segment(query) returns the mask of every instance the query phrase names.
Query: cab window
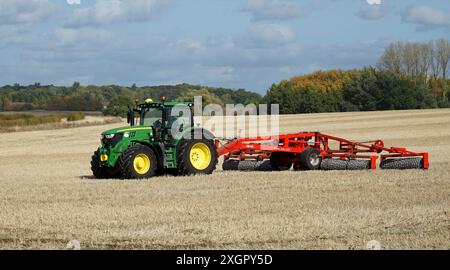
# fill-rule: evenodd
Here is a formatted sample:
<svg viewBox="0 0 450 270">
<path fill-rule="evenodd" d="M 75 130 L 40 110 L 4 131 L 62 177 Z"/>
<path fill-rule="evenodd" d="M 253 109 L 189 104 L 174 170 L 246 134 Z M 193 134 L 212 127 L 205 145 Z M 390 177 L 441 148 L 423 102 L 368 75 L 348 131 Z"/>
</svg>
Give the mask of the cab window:
<svg viewBox="0 0 450 270">
<path fill-rule="evenodd" d="M 153 108 L 149 108 L 144 111 L 143 116 L 142 118 L 141 116 L 141 125 L 148 126 L 153 126 L 156 128 L 161 128 L 162 124 L 162 109 L 160 108 L 155 108 L 157 107 Z"/>
</svg>

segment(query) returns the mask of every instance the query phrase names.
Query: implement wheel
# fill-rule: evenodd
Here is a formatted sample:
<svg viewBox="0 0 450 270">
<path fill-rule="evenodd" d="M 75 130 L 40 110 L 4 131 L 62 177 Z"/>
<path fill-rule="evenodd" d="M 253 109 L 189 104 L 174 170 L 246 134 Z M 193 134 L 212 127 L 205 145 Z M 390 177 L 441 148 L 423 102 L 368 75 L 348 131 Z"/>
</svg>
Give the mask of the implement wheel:
<svg viewBox="0 0 450 270">
<path fill-rule="evenodd" d="M 185 175 L 208 174 L 212 174 L 215 169 L 218 162 L 218 156 L 216 148 L 214 143 L 212 140 L 202 139 L 200 140 L 184 140 L 179 144 L 177 152 L 177 161 L 178 165 L 177 169 L 178 175 Z"/>
<path fill-rule="evenodd" d="M 225 171 L 230 170 L 238 170 L 239 160 L 235 159 L 229 159 L 225 161 L 224 161 L 222 165 L 222 169 Z"/>
<path fill-rule="evenodd" d="M 157 167 L 157 161 L 156 156 L 152 149 L 146 146 L 138 144 L 129 148 L 120 156 L 119 163 L 122 178 L 127 179 L 140 179 L 149 178 L 155 175 Z"/>
<path fill-rule="evenodd" d="M 289 154 L 281 153 L 272 153 L 270 156 L 270 161 L 271 169 L 274 171 L 284 171 L 289 170 L 292 166 L 292 164 L 293 163 L 284 161 L 283 158 L 287 156 Z"/>
<path fill-rule="evenodd" d="M 304 150 L 300 155 L 300 162 L 302 166 L 301 167 L 305 170 L 318 170 L 320 167 L 322 159 L 321 159 L 319 150 L 312 148 L 311 148 Z"/>
<path fill-rule="evenodd" d="M 380 168 L 383 169 L 394 169 L 398 170 L 413 169 L 423 169 L 424 167 L 424 163 L 422 158 L 390 158 L 392 159 L 387 159 L 383 160 L 380 164 Z"/>
</svg>

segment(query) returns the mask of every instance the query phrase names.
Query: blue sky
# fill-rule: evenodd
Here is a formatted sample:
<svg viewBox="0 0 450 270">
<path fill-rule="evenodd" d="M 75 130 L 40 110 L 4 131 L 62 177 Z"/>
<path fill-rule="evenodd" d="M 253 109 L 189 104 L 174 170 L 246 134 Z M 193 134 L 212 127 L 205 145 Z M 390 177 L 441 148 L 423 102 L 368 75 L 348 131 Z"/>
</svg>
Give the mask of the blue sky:
<svg viewBox="0 0 450 270">
<path fill-rule="evenodd" d="M 78 0 L 0 0 L 0 85 L 17 83 L 26 84 L 37 82 L 44 84 L 69 85 L 76 81 L 86 84 L 152 85 L 186 83 L 245 89 L 262 93 L 274 82 L 320 69 L 349 68 L 375 65 L 385 46 L 392 41 L 425 41 L 450 37 L 450 1 L 446 0 L 130 0 L 80 0 L 80 4 L 68 4 Z"/>
</svg>

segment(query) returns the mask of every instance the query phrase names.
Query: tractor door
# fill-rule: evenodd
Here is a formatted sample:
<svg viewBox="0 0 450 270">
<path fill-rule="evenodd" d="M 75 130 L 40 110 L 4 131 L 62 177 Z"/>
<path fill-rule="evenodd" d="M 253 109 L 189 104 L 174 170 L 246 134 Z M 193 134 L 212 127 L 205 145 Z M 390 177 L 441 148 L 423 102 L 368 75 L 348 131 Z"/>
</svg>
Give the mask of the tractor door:
<svg viewBox="0 0 450 270">
<path fill-rule="evenodd" d="M 178 134 L 190 129 L 193 127 L 193 112 L 191 106 L 183 105 L 179 105 L 171 107 L 166 107 L 167 124 L 166 127 L 167 133 L 169 138 L 172 139 L 176 138 Z"/>
</svg>

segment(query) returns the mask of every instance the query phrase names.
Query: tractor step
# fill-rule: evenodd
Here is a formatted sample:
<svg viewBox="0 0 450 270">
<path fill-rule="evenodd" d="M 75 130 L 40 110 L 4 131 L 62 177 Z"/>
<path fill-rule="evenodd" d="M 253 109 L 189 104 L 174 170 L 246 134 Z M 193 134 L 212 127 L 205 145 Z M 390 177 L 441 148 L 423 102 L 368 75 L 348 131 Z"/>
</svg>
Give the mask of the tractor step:
<svg viewBox="0 0 450 270">
<path fill-rule="evenodd" d="M 176 161 L 175 148 L 166 148 L 164 149 L 165 163 L 165 167 L 168 168 L 175 168 Z"/>
</svg>

